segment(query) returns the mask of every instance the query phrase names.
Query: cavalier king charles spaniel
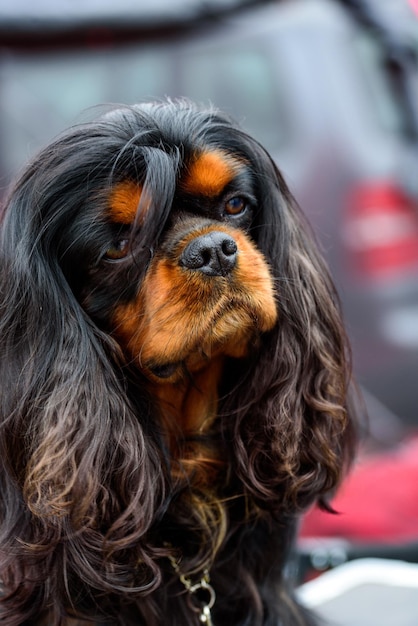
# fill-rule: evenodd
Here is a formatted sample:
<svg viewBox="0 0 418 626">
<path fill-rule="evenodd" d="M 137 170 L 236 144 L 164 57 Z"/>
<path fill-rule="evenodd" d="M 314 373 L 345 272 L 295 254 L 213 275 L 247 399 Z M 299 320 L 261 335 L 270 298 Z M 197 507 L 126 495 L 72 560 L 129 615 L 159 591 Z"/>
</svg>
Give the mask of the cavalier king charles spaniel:
<svg viewBox="0 0 418 626">
<path fill-rule="evenodd" d="M 7 626 L 99 624 L 130 626 L 297 626 L 315 623 L 290 591 L 286 568 L 301 513 L 316 500 L 326 506 L 351 459 L 355 440 L 350 398 L 349 351 L 333 283 L 301 214 L 267 151 L 222 114 L 184 101 L 167 101 L 115 108 L 93 121 L 71 128 L 42 151 L 23 172 L 7 199 L 1 221 L 0 312 L 0 621 Z"/>
</svg>

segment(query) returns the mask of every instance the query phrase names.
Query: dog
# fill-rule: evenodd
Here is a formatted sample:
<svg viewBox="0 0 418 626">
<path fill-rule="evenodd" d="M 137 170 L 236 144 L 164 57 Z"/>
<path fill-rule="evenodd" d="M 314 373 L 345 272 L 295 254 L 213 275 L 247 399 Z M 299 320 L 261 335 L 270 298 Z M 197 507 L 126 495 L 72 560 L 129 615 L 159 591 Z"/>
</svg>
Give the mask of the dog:
<svg viewBox="0 0 418 626">
<path fill-rule="evenodd" d="M 296 601 L 286 572 L 301 514 L 316 500 L 331 509 L 329 499 L 350 463 L 355 445 L 355 421 L 350 399 L 350 354 L 337 295 L 315 240 L 277 167 L 264 148 L 221 112 L 179 99 L 111 108 L 97 119 L 70 128 L 39 153 L 21 174 L 5 203 L 1 224 L 0 415 L 0 540 L 1 622 L 7 626 L 97 624 L 157 626 L 302 626 L 315 621 Z"/>
</svg>

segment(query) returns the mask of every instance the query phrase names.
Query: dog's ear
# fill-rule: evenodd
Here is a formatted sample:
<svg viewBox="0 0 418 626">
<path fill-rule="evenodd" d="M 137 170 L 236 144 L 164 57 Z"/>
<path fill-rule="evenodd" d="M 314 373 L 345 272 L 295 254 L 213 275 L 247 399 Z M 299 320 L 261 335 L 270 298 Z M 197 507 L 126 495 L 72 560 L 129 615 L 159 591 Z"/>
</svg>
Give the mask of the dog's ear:
<svg viewBox="0 0 418 626">
<path fill-rule="evenodd" d="M 17 185 L 6 207 L 1 230 L 0 290 L 1 296 L 0 323 L 0 524 L 3 528 L 2 545 L 4 573 L 5 578 L 9 561 L 15 585 L 26 573 L 19 570 L 17 551 L 34 550 L 45 555 L 45 567 L 62 534 L 67 535 L 68 554 L 79 558 L 76 568 L 82 578 L 95 588 L 107 588 L 121 551 L 132 548 L 143 567 L 146 587 L 157 581 L 158 573 L 148 553 L 147 543 L 137 541 L 149 528 L 157 513 L 165 482 L 161 456 L 153 439 L 143 425 L 149 423 L 146 397 L 134 407 L 130 404 L 118 360 L 117 350 L 108 337 L 99 331 L 80 307 L 61 269 L 55 243 L 54 228 L 64 228 L 67 208 L 58 185 L 52 185 L 54 171 L 50 172 L 49 187 L 34 167 Z M 60 203 L 61 224 L 54 226 L 55 213 L 48 209 L 58 198 Z M 31 523 L 22 503 L 22 497 L 31 514 Z M 105 565 L 100 555 L 103 549 L 108 552 Z M 71 550 L 71 542 L 77 542 L 77 549 Z M 66 191 L 68 206 L 73 201 Z"/>
<path fill-rule="evenodd" d="M 311 231 L 279 172 L 266 152 L 257 145 L 251 151 L 252 164 L 259 189 L 260 207 L 252 233 L 269 263 L 275 282 L 278 310 L 278 320 L 275 329 L 262 337 L 257 353 L 247 362 L 245 371 L 239 371 L 232 385 L 235 390 L 227 395 L 224 410 L 233 414 L 236 460 L 241 478 L 253 495 L 267 507 L 294 511 L 304 508 L 318 497 L 326 507 L 324 497 L 337 487 L 354 452 L 355 442 L 354 412 L 350 406 L 350 352 L 343 324 L 338 297 L 328 271 Z"/>
</svg>

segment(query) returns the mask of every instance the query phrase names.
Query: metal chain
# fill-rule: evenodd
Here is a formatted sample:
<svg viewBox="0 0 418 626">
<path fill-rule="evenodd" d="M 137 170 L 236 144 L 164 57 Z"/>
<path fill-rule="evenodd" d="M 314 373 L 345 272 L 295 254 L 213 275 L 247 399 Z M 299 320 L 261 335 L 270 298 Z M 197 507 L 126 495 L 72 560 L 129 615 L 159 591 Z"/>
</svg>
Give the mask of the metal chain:
<svg viewBox="0 0 418 626">
<path fill-rule="evenodd" d="M 189 595 L 189 605 L 191 609 L 199 614 L 199 621 L 208 626 L 214 626 L 211 617 L 211 610 L 216 600 L 216 595 L 214 590 L 210 583 L 210 578 L 208 569 L 204 570 L 202 578 L 198 582 L 194 583 L 190 578 L 181 573 L 179 562 L 170 554 L 169 559 L 172 566 Z M 201 591 L 205 591 L 208 595 L 207 601 L 202 603 L 198 598 L 196 594 Z"/>
</svg>

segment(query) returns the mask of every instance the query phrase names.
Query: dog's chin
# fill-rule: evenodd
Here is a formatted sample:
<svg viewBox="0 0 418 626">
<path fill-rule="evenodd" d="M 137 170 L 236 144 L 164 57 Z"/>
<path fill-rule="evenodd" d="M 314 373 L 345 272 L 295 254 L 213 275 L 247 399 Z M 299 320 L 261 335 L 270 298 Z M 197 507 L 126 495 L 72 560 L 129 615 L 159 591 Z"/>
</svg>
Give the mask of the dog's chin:
<svg viewBox="0 0 418 626">
<path fill-rule="evenodd" d="M 195 330 L 199 327 L 193 343 L 183 347 L 180 351 L 170 351 L 170 345 L 166 345 L 164 351 L 154 352 L 155 347 L 152 343 L 142 347 L 141 353 L 142 357 L 140 366 L 144 374 L 154 382 L 163 383 L 172 383 L 192 379 L 194 375 L 211 366 L 214 361 L 224 357 L 239 359 L 245 358 L 248 354 L 251 347 L 256 346 L 261 332 L 260 323 L 266 331 L 266 320 L 254 316 L 254 312 L 245 311 L 245 308 L 238 307 L 225 313 L 209 323 L 207 319 L 199 326 L 197 318 L 195 322 Z M 269 327 L 273 320 L 269 320 Z M 179 346 L 174 344 L 175 349 Z"/>
</svg>

